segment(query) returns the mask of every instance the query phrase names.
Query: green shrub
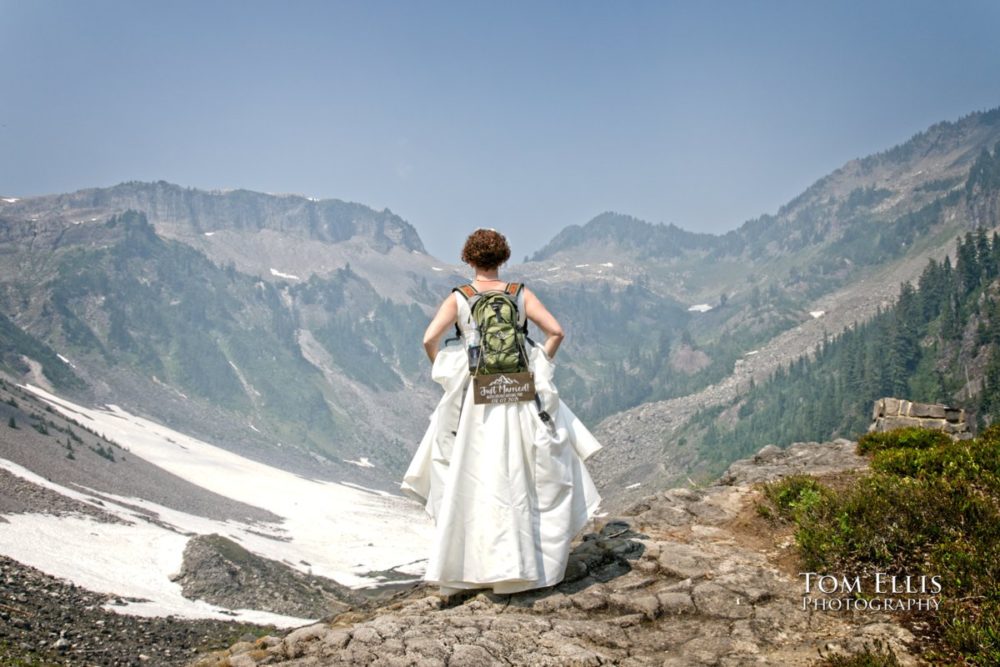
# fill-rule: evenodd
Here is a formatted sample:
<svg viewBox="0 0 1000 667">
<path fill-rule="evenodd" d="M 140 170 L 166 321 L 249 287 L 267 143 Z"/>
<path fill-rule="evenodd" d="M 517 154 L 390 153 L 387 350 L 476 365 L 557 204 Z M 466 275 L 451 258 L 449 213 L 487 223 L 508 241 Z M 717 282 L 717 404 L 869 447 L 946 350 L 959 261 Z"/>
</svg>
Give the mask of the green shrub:
<svg viewBox="0 0 1000 667">
<path fill-rule="evenodd" d="M 883 432 L 877 432 L 867 433 L 858 439 L 857 452 L 863 454 L 888 449 L 924 449 L 952 443 L 952 438 L 940 430 L 911 427 L 905 427 Z"/>
<path fill-rule="evenodd" d="M 795 537 L 807 568 L 863 576 L 875 569 L 891 574 L 937 575 L 943 587 L 938 612 L 928 620 L 937 625 L 948 651 L 957 652 L 968 665 L 1000 665 L 1000 546 L 1000 427 L 988 427 L 975 439 L 956 442 L 944 434 L 920 429 L 904 429 L 865 436 L 863 450 L 872 453 L 871 472 L 843 491 L 834 491 L 811 477 L 797 475 L 765 486 L 764 494 L 776 514 L 795 523 Z M 863 654 L 851 657 L 861 662 L 830 662 L 826 665 L 887 665 Z"/>
<path fill-rule="evenodd" d="M 828 490 L 814 478 L 807 475 L 792 475 L 775 482 L 765 484 L 763 488 L 765 497 L 773 504 L 779 516 L 786 519 L 794 519 L 797 513 L 803 512 L 819 503 Z"/>
<path fill-rule="evenodd" d="M 925 478 L 944 477 L 954 480 L 966 480 L 996 488 L 1000 479 L 1000 447 L 995 443 L 975 439 L 953 442 L 926 449 L 884 449 L 876 452 L 872 458 L 871 465 L 873 470 L 903 477 L 920 477 Z"/>
</svg>

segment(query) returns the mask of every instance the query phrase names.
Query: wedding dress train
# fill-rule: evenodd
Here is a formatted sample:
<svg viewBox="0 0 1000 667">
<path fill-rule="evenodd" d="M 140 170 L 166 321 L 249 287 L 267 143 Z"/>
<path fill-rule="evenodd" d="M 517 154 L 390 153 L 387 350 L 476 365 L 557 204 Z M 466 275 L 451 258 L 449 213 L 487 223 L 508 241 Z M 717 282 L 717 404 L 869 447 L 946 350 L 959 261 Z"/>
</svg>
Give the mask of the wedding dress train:
<svg viewBox="0 0 1000 667">
<path fill-rule="evenodd" d="M 422 502 L 435 523 L 435 534 L 424 579 L 445 589 L 490 588 L 497 593 L 510 593 L 557 584 L 564 576 L 572 540 L 595 512 L 601 499 L 583 462 L 602 447 L 560 398 L 552 381 L 553 366 L 541 346 L 529 346 L 529 366 L 544 410 L 551 416 L 551 427 L 541 420 L 535 402 L 483 405 L 474 404 L 465 351 L 462 345 L 445 346 L 435 359 L 431 377 L 444 388 L 444 395 L 430 417 L 430 423 L 400 486 L 406 494 Z"/>
</svg>

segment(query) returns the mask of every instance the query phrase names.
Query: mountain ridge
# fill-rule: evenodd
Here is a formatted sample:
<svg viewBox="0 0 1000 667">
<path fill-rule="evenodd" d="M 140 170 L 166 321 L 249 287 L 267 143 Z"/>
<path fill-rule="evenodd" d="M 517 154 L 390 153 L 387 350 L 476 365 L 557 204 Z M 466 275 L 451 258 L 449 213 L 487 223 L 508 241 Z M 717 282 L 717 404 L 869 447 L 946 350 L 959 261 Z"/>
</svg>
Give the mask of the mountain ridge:
<svg viewBox="0 0 1000 667">
<path fill-rule="evenodd" d="M 90 369 L 97 386 L 119 385 L 119 394 L 159 396 L 149 407 L 174 410 L 168 422 L 178 426 L 186 418 L 182 403 L 197 386 L 213 416 L 200 418 L 203 426 L 230 420 L 218 407 L 237 408 L 236 419 L 257 428 L 269 408 L 271 442 L 302 441 L 297 414 L 308 404 L 329 413 L 334 426 L 313 429 L 347 460 L 369 459 L 387 465 L 386 489 L 401 471 L 422 430 L 411 414 L 432 409 L 434 387 L 427 379 L 418 342 L 427 317 L 462 275 L 426 254 L 414 228 L 394 214 L 336 200 L 317 202 L 295 195 L 271 195 L 243 190 L 212 193 L 165 183 L 133 181 L 107 188 L 0 203 L 0 238 L 3 248 L 1 303 L 17 326 L 85 371 L 87 350 L 106 350 L 105 370 Z M 777 351 L 782 355 L 809 348 L 825 333 L 847 325 L 845 307 L 863 316 L 891 296 L 871 284 L 916 277 L 916 259 L 936 254 L 968 221 L 971 198 L 963 188 L 976 155 L 1000 139 L 1000 109 L 938 124 L 880 155 L 849 162 L 779 209 L 718 237 L 609 212 L 557 234 L 541 259 L 509 267 L 514 278 L 532 284 L 569 332 L 556 367 L 558 385 L 584 419 L 599 421 L 643 405 L 695 395 L 763 361 L 765 345 L 788 335 L 800 342 Z M 144 259 L 104 258 L 105 276 L 80 263 L 98 262 L 100 246 L 115 243 L 105 225 L 123 215 L 112 210 L 139 204 L 150 228 L 135 226 L 132 240 L 154 254 Z M 158 266 L 181 266 L 149 234 L 190 248 L 208 261 L 185 260 L 206 284 L 214 284 L 228 315 L 216 320 L 196 305 L 198 289 L 164 273 Z M 189 313 L 172 330 L 186 334 L 168 344 L 147 323 L 172 309 Z M 62 270 L 78 278 L 62 281 L 62 304 L 50 303 L 45 281 Z M 143 302 L 125 305 L 103 287 L 110 280 Z M 290 403 L 281 393 L 293 387 L 311 398 L 291 402 L 287 416 L 277 415 L 273 407 Z M 269 349 L 286 351 L 289 362 L 264 372 Z M 142 380 L 141 358 L 163 367 L 151 381 Z M 632 435 L 602 430 L 610 444 Z M 241 332 L 257 330 L 257 341 L 240 340 Z M 242 425 L 235 438 L 259 438 Z M 315 212 L 325 207 L 337 211 L 326 221 Z M 62 348 L 66 340 L 78 340 L 81 350 Z M 186 349 L 203 351 L 196 360 Z"/>
<path fill-rule="evenodd" d="M 362 204 L 333 198 L 317 199 L 295 194 L 275 194 L 244 189 L 210 190 L 182 186 L 161 180 L 153 182 L 125 181 L 113 186 L 85 188 L 69 193 L 20 198 L 5 208 L 14 213 L 30 208 L 35 215 L 52 214 L 78 218 L 91 214 L 105 215 L 131 209 L 146 212 L 151 223 L 162 233 L 164 229 L 189 227 L 188 232 L 205 233 L 231 228 L 254 231 L 269 227 L 279 231 L 305 232 L 317 239 L 333 243 L 347 240 L 355 235 L 364 234 L 376 240 L 378 249 L 387 248 L 389 242 L 401 243 L 406 249 L 426 253 L 423 243 L 413 226 L 387 209 L 377 211 Z"/>
</svg>

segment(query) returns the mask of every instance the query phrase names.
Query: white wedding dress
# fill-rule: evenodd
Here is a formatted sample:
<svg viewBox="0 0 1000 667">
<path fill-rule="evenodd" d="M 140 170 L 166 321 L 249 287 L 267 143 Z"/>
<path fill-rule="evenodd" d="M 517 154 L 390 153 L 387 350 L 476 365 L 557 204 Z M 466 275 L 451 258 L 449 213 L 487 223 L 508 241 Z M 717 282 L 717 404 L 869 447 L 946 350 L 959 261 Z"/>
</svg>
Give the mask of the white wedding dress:
<svg viewBox="0 0 1000 667">
<path fill-rule="evenodd" d="M 540 346 L 529 346 L 529 366 L 544 410 L 551 416 L 551 427 L 541 421 L 534 401 L 486 406 L 474 404 L 465 348 L 461 344 L 444 346 L 433 363 L 432 378 L 444 388 L 444 395 L 430 418 L 430 423 L 400 486 L 406 494 L 422 502 L 437 526 L 424 579 L 450 593 L 450 589 L 487 588 L 502 594 L 554 585 L 564 578 L 571 542 L 598 508 L 600 497 L 583 462 L 602 447 L 559 397 L 552 381 L 553 365 Z"/>
</svg>

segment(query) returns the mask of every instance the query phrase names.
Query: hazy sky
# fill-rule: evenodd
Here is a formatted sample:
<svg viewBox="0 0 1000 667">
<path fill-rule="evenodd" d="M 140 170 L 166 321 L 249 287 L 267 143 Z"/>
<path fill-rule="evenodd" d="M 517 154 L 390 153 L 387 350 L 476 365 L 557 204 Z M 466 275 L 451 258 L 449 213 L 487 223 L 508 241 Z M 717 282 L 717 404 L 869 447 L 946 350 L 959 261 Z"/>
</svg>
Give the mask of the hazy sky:
<svg viewBox="0 0 1000 667">
<path fill-rule="evenodd" d="M 468 231 L 482 225 L 507 231 L 518 261 L 563 229 L 609 209 L 698 231 L 724 232 L 761 213 L 772 212 L 817 179 L 851 159 L 891 147 L 934 123 L 1000 105 L 1000 2 L 546 2 L 197 2 L 0 0 L 0 195 L 25 196 L 158 178 L 198 188 L 239 188 L 343 199 L 391 209 L 415 225 L 431 253 L 453 262 Z"/>
</svg>

